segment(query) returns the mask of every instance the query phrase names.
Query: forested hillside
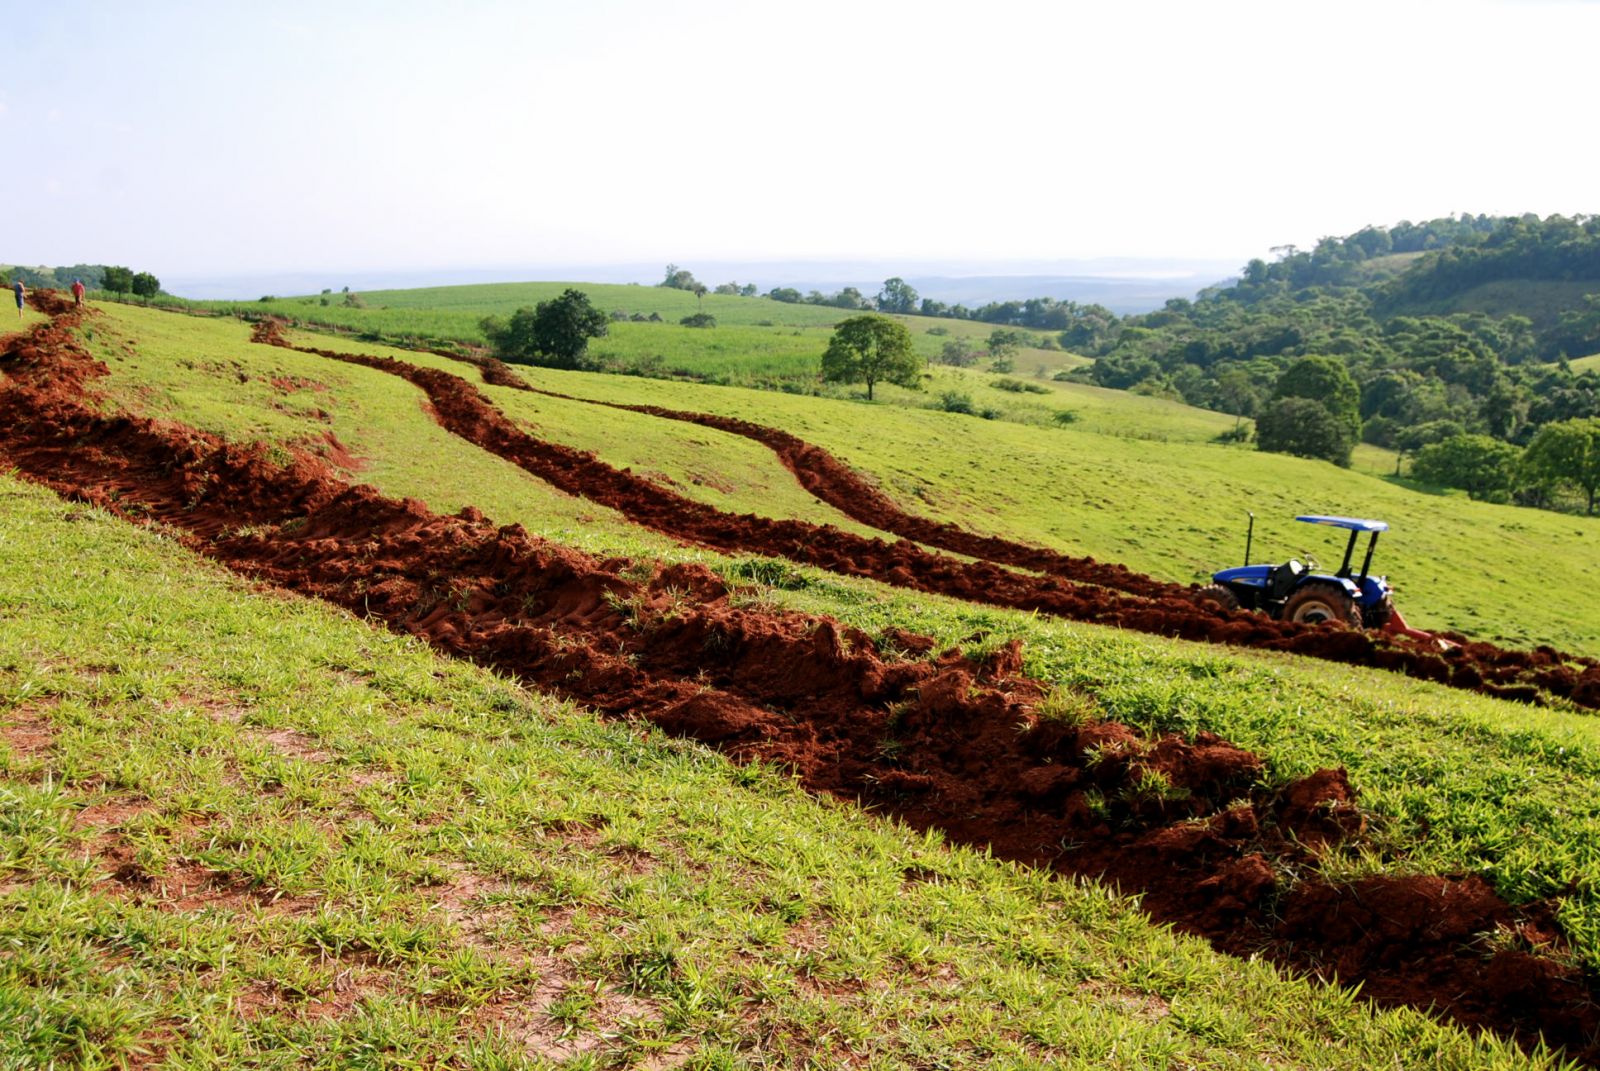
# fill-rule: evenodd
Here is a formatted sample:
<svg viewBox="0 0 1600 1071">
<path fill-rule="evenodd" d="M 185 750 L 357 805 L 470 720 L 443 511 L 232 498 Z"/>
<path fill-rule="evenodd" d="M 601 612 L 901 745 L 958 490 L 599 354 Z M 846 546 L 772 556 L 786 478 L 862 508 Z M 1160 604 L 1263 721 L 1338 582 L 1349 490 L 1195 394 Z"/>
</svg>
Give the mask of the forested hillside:
<svg viewBox="0 0 1600 1071">
<path fill-rule="evenodd" d="M 1162 311 L 1117 320 L 1088 348 L 1098 361 L 1077 374 L 1098 385 L 1178 398 L 1199 406 L 1257 419 L 1260 447 L 1344 462 L 1358 440 L 1416 455 L 1415 477 L 1435 485 L 1463 488 L 1476 497 L 1592 510 L 1600 468 L 1600 375 L 1567 362 L 1600 351 L 1600 217 L 1463 217 L 1369 228 L 1343 238 L 1325 238 L 1310 252 L 1283 246 L 1276 261 L 1252 260 L 1236 283 L 1168 304 Z M 1334 360 L 1304 365 L 1313 356 Z"/>
</svg>

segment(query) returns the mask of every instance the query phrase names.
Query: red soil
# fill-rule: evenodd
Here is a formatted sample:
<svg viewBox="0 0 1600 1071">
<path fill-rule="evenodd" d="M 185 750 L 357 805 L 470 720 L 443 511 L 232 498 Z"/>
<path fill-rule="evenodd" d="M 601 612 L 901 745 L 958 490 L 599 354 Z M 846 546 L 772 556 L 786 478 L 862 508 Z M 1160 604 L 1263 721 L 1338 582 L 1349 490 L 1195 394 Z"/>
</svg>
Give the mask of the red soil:
<svg viewBox="0 0 1600 1071">
<path fill-rule="evenodd" d="M 1144 738 L 1116 723 L 1067 724 L 1038 718 L 1039 684 L 1020 675 L 1021 650 L 1015 643 L 977 662 L 950 651 L 930 661 L 885 660 L 867 636 L 825 617 L 738 608 L 715 573 L 679 564 L 636 582 L 625 560 L 602 561 L 531 537 L 517 525 L 497 529 L 471 508 L 452 518 L 342 482 L 316 457 L 279 468 L 261 446 L 238 446 L 178 425 L 107 413 L 83 400 L 101 367 L 76 345 L 68 312 L 0 351 L 0 459 L 28 478 L 131 519 L 170 524 L 194 550 L 251 576 L 349 608 L 435 645 L 614 714 L 641 717 L 741 757 L 782 763 L 812 789 L 836 793 L 1019 861 L 1112 880 L 1154 915 L 1233 950 L 1361 982 L 1373 1000 L 1436 1010 L 1462 1024 L 1507 1032 L 1532 1045 L 1538 1035 L 1596 1063 L 1600 1008 L 1585 977 L 1558 959 L 1511 947 L 1560 944 L 1546 905 L 1511 908 L 1476 878 L 1377 878 L 1337 887 L 1315 877 L 1315 845 L 1359 834 L 1360 816 L 1343 771 L 1324 771 L 1273 794 L 1259 789 L 1260 759 L 1213 736 Z M 925 638 L 898 632 L 893 645 L 914 650 L 932 647 Z M 1483 947 L 1476 935 L 1497 929 L 1511 938 Z M 1303 879 L 1286 887 L 1280 875 L 1293 871 Z"/>
<path fill-rule="evenodd" d="M 1600 662 L 1550 651 L 1518 652 L 1483 643 L 1467 643 L 1446 653 L 1409 638 L 1324 625 L 1306 626 L 1196 602 L 1190 589 L 1138 576 L 1125 568 L 1038 550 L 1035 565 L 1049 559 L 1053 575 L 1031 575 L 985 561 L 967 562 L 929 551 L 906 538 L 892 543 L 802 521 L 731 514 L 684 497 L 629 470 L 619 470 L 591 454 L 532 437 L 503 415 L 480 391 L 458 376 L 392 359 L 303 347 L 289 348 L 390 373 L 422 388 L 441 426 L 569 493 L 611 507 L 638 524 L 723 551 L 783 557 L 845 575 L 866 577 L 910 589 L 1167 636 L 1290 652 L 1342 663 L 1372 666 L 1504 698 L 1540 703 L 1550 694 L 1589 708 L 1600 708 Z M 273 320 L 257 323 L 256 341 L 288 347 Z M 997 540 L 1020 551 L 1031 549 Z"/>
</svg>

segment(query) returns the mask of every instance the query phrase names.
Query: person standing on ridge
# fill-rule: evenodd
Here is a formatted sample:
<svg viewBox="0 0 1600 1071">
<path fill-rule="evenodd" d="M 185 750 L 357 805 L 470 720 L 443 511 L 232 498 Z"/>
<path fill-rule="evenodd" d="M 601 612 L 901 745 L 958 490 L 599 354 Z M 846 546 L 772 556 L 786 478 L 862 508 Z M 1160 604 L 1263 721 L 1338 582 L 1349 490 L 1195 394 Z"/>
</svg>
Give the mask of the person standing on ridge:
<svg viewBox="0 0 1600 1071">
<path fill-rule="evenodd" d="M 21 280 L 17 280 L 13 285 L 19 320 L 22 316 L 22 313 L 25 301 L 25 290 L 24 285 Z"/>
<path fill-rule="evenodd" d="M 80 279 L 75 278 L 71 287 L 71 291 L 74 297 L 75 305 L 82 306 L 85 289 L 84 285 Z"/>
</svg>

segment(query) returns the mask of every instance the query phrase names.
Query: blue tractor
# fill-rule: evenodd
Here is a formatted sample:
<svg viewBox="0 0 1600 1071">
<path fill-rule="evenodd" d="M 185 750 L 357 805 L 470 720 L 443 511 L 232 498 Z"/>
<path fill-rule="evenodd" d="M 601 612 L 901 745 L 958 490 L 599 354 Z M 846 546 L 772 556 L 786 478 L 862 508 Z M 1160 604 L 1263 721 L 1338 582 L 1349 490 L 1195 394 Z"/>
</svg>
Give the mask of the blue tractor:
<svg viewBox="0 0 1600 1071">
<path fill-rule="evenodd" d="M 1340 568 L 1334 573 L 1319 572 L 1315 560 L 1306 564 L 1294 559 L 1278 565 L 1249 565 L 1254 518 L 1251 513 L 1244 565 L 1214 573 L 1211 584 L 1199 590 L 1198 597 L 1229 609 L 1257 610 L 1277 619 L 1306 623 L 1340 622 L 1356 628 L 1405 629 L 1394 610 L 1392 590 L 1386 578 L 1369 574 L 1379 533 L 1388 530 L 1387 522 L 1336 516 L 1302 515 L 1295 520 L 1349 530 L 1350 534 Z M 1358 575 L 1351 567 L 1361 533 L 1370 535 Z"/>
</svg>

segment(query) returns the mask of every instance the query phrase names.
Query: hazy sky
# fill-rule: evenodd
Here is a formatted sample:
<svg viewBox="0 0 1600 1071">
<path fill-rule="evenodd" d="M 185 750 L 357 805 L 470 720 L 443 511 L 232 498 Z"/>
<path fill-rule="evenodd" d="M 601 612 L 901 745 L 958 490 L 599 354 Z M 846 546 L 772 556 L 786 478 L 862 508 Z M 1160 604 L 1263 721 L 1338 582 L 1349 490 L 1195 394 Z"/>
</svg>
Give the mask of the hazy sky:
<svg viewBox="0 0 1600 1071">
<path fill-rule="evenodd" d="M 122 3 L 9 5 L 0 30 L 0 136 L 7 186 L 0 263 L 122 262 L 176 276 L 272 270 L 828 258 L 982 261 L 1114 255 L 1243 258 L 1376 223 L 1456 212 L 1600 211 L 1600 140 L 1594 133 L 1594 49 L 1600 41 L 1600 3 L 1566 0 L 1208 3 L 928 2 L 674 3 L 591 0 L 580 2 Z"/>
</svg>

